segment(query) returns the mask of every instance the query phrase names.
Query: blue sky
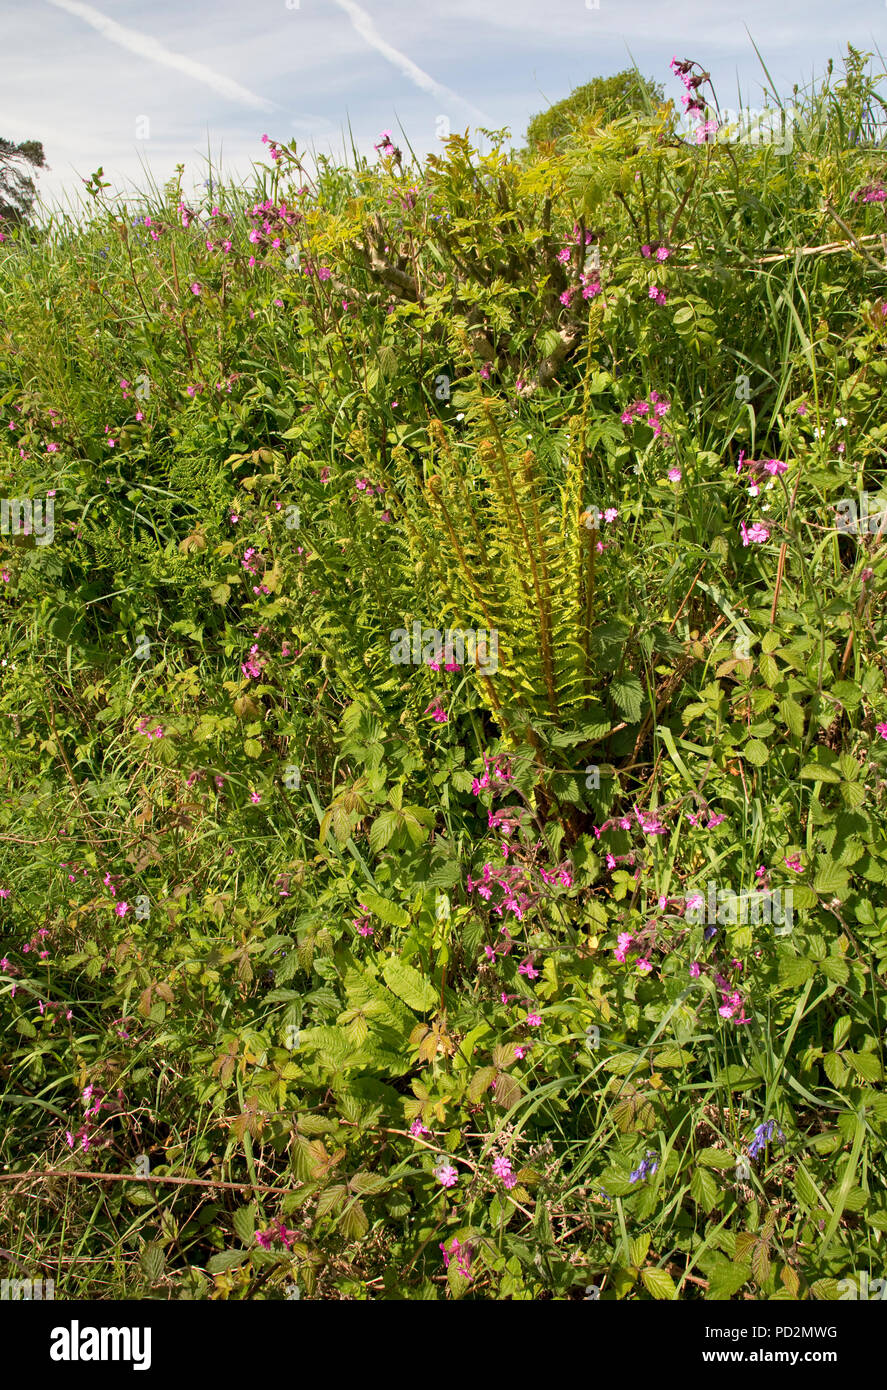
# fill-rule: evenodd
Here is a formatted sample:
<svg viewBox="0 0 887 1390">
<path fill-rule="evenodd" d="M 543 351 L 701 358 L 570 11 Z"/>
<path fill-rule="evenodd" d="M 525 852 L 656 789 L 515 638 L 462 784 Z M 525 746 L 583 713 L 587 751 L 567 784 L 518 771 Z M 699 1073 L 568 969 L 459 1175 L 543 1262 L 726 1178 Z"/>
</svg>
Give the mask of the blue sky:
<svg viewBox="0 0 887 1390">
<path fill-rule="evenodd" d="M 3 40 L 0 56 L 0 134 L 13 139 L 41 138 L 52 170 L 39 180 L 47 202 L 64 202 L 100 164 L 117 190 L 145 183 L 147 169 L 161 183 L 181 161 L 187 166 L 185 189 L 206 176 L 200 162 L 209 147 L 227 172 L 242 177 L 262 154 L 261 133 L 283 140 L 295 137 L 306 150 L 341 153 L 348 120 L 358 148 L 369 155 L 382 129 L 403 127 L 418 154 L 439 149 L 440 130 L 508 126 L 519 144 L 531 116 L 594 75 L 617 72 L 635 59 L 643 73 L 661 82 L 676 101 L 683 90 L 668 71 L 671 56 L 696 58 L 711 71 L 722 106 L 760 105 L 763 75 L 749 35 L 754 38 L 782 94 L 822 73 L 829 56 L 838 62 L 847 44 L 887 55 L 887 0 L 728 0 L 601 0 L 595 9 L 592 0 L 151 0 L 0 0 Z"/>
</svg>

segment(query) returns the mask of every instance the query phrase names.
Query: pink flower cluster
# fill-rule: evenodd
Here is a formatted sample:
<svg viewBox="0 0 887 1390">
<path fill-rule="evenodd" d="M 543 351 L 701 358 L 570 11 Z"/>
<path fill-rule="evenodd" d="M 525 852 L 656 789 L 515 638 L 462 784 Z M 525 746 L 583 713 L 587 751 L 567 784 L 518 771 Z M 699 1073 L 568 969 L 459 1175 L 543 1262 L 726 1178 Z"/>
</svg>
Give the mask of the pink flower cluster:
<svg viewBox="0 0 887 1390">
<path fill-rule="evenodd" d="M 374 148 L 384 157 L 391 157 L 398 154 L 397 148 L 391 143 L 391 131 L 385 130 L 381 134 L 378 142 L 374 144 Z"/>
<path fill-rule="evenodd" d="M 767 526 L 761 522 L 756 522 L 747 528 L 744 522 L 740 522 L 740 532 L 742 536 L 743 546 L 746 547 L 750 544 L 760 544 L 766 542 L 769 538 L 770 532 Z"/>
<path fill-rule="evenodd" d="M 698 97 L 698 88 L 709 79 L 707 74 L 690 75 L 695 64 L 689 60 L 680 61 L 673 57 L 670 66 L 672 72 L 680 78 L 686 90 L 682 102 L 686 112 L 697 120 L 696 143 L 701 144 L 706 140 L 707 136 L 716 134 L 719 128 L 716 120 L 705 120 L 705 106 Z"/>
<path fill-rule="evenodd" d="M 492 789 L 494 796 L 498 790 L 501 795 L 507 788 L 507 784 L 512 781 L 513 775 L 510 758 L 502 754 L 491 757 L 483 753 L 484 771 L 480 778 L 474 778 L 472 782 L 472 794 L 478 796 L 481 790 Z"/>
<path fill-rule="evenodd" d="M 474 1249 L 469 1242 L 462 1243 L 454 1236 L 448 1251 L 445 1242 L 440 1242 L 439 1247 L 443 1253 L 445 1270 L 449 1268 L 452 1259 L 456 1268 L 465 1278 L 471 1278 L 470 1267 Z"/>
<path fill-rule="evenodd" d="M 715 976 L 715 980 L 722 997 L 722 1002 L 718 1011 L 721 1016 L 738 1024 L 743 1024 L 751 1021 L 745 1014 L 743 995 L 718 971 Z M 740 962 L 734 960 L 731 965 L 741 971 L 742 967 Z"/>
<path fill-rule="evenodd" d="M 123 1106 L 124 1096 L 122 1089 L 116 1091 L 116 1100 L 108 1100 L 105 1090 L 90 1083 L 82 1091 L 82 1099 L 85 1106 L 84 1121 L 90 1121 L 97 1118 L 103 1109 L 118 1113 Z M 64 1137 L 69 1148 L 73 1149 L 77 1140 L 84 1152 L 88 1152 L 93 1139 L 89 1132 L 89 1126 L 85 1124 L 75 1133 L 66 1130 Z"/>
<path fill-rule="evenodd" d="M 618 935 L 617 946 L 614 950 L 614 957 L 621 963 L 626 963 L 628 951 L 631 949 L 634 938 L 631 933 L 623 932 Z M 652 962 L 642 953 L 635 962 L 638 972 L 642 974 L 648 974 L 653 970 Z"/>
<path fill-rule="evenodd" d="M 443 706 L 442 701 L 440 696 L 435 696 L 434 698 L 425 709 L 423 713 L 432 715 L 434 722 L 442 724 L 448 722 L 448 716 Z"/>
<path fill-rule="evenodd" d="M 663 438 L 662 418 L 668 413 L 671 407 L 669 402 L 662 397 L 655 390 L 650 392 L 648 399 L 636 401 L 620 415 L 620 419 L 623 424 L 632 424 L 637 420 L 643 420 L 652 430 L 655 438 Z M 665 435 L 662 442 L 669 442 L 669 436 Z"/>
<path fill-rule="evenodd" d="M 287 1250 L 291 1249 L 294 1241 L 299 1232 L 295 1230 L 289 1230 L 281 1220 L 274 1219 L 265 1232 L 256 1232 L 255 1240 L 263 1249 L 268 1250 L 275 1239 L 280 1241 Z"/>
<path fill-rule="evenodd" d="M 360 918 L 352 919 L 352 924 L 361 935 L 365 937 L 374 935 L 374 929 L 370 924 L 370 909 L 362 903 L 357 904 L 361 914 Z"/>
<path fill-rule="evenodd" d="M 243 675 L 249 678 L 255 679 L 261 676 L 263 672 L 265 663 L 257 654 L 259 651 L 258 643 L 254 643 L 251 647 L 246 662 L 241 664 L 241 668 Z"/>
<path fill-rule="evenodd" d="M 511 1164 L 509 1160 L 502 1156 L 497 1156 L 493 1161 L 492 1166 L 494 1175 L 502 1180 L 505 1187 L 510 1190 L 517 1184 L 517 1176 L 513 1173 Z"/>
<path fill-rule="evenodd" d="M 147 726 L 149 722 L 148 718 L 143 718 L 137 727 L 136 732 L 139 734 L 145 734 L 149 740 L 153 738 L 161 739 L 164 735 L 163 727 L 159 725 L 153 730 L 148 730 Z"/>
<path fill-rule="evenodd" d="M 582 272 L 580 276 L 583 300 L 587 300 L 595 297 L 602 292 L 602 285 L 596 274 Z M 579 286 L 572 286 L 563 291 L 558 298 L 565 307 L 570 307 L 572 299 L 579 290 Z"/>
<path fill-rule="evenodd" d="M 251 245 L 262 251 L 274 251 L 284 249 L 287 241 L 292 239 L 291 229 L 302 221 L 303 213 L 294 208 L 288 207 L 284 200 L 277 204 L 267 198 L 262 202 L 257 202 L 246 209 L 246 213 L 252 224 L 247 236 Z M 272 143 L 271 154 L 273 159 L 280 158 L 280 152 Z M 255 257 L 251 256 L 250 265 L 255 264 Z M 267 137 L 263 137 L 263 142 L 268 143 Z"/>
<path fill-rule="evenodd" d="M 427 660 L 426 664 L 432 671 L 440 672 L 442 668 L 445 672 L 451 673 L 460 671 L 462 668 L 460 664 L 454 661 L 442 663 L 440 659 L 432 657 Z"/>
<path fill-rule="evenodd" d="M 762 474 L 766 474 L 773 478 L 786 472 L 789 464 L 776 459 L 769 459 L 765 461 L 746 458 L 744 450 L 739 453 L 736 469 L 737 475 L 746 469 L 751 480 L 748 489 L 750 496 L 758 496 L 760 492 L 760 481 Z"/>
<path fill-rule="evenodd" d="M 241 564 L 252 576 L 258 574 L 258 562 L 252 558 L 258 553 L 254 547 L 248 547 L 245 551 Z"/>
</svg>

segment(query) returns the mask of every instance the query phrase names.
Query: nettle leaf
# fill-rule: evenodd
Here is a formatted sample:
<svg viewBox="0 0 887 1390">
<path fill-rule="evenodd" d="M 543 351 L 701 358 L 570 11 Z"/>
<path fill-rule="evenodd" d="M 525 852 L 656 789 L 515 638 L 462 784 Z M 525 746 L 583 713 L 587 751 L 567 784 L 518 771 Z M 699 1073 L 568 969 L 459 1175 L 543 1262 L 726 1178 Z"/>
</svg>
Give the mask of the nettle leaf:
<svg viewBox="0 0 887 1390">
<path fill-rule="evenodd" d="M 651 1242 L 651 1237 L 649 1233 L 645 1233 L 632 1239 L 629 1243 L 629 1251 L 630 1261 L 633 1266 L 639 1267 L 643 1264 L 647 1257 Z"/>
<path fill-rule="evenodd" d="M 768 653 L 763 653 L 760 658 L 758 664 L 758 668 L 761 676 L 767 686 L 772 687 L 776 684 L 780 674 L 779 667 L 773 656 Z"/>
<path fill-rule="evenodd" d="M 820 964 L 820 968 L 827 978 L 836 983 L 842 985 L 847 983 L 850 973 L 848 964 L 841 956 L 832 954 L 825 958 Z"/>
<path fill-rule="evenodd" d="M 825 859 L 820 861 L 814 880 L 813 887 L 818 894 L 825 896 L 844 898 L 849 890 L 849 874 L 833 860 Z"/>
<path fill-rule="evenodd" d="M 833 1046 L 835 1051 L 839 1051 L 843 1047 L 847 1040 L 852 1029 L 853 1021 L 848 1015 L 843 1015 L 836 1021 L 833 1031 Z"/>
<path fill-rule="evenodd" d="M 779 983 L 781 987 L 795 988 L 801 986 L 811 978 L 815 971 L 815 967 L 813 962 L 804 957 L 782 956 L 779 961 Z"/>
<path fill-rule="evenodd" d="M 626 675 L 621 678 L 610 680 L 609 690 L 617 706 L 625 716 L 627 722 L 634 723 L 640 720 L 645 697 L 645 693 L 640 681 L 635 675 Z"/>
<path fill-rule="evenodd" d="M 879 1060 L 872 1053 L 854 1052 L 847 1051 L 844 1056 L 857 1073 L 866 1081 L 875 1082 L 882 1079 L 882 1070 Z"/>
<path fill-rule="evenodd" d="M 866 791 L 864 785 L 857 781 L 843 781 L 840 786 L 840 792 L 842 799 L 847 806 L 855 810 L 862 806 L 866 799 Z"/>
</svg>

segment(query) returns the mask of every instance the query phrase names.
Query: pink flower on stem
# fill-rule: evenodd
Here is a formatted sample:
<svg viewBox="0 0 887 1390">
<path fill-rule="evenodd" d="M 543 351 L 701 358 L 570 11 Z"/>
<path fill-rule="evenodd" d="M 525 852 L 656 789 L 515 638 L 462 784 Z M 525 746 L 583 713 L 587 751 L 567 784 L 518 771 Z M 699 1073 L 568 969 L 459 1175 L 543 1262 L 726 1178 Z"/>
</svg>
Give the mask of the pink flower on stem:
<svg viewBox="0 0 887 1390">
<path fill-rule="evenodd" d="M 762 522 L 755 522 L 751 527 L 747 528 L 741 521 L 740 528 L 743 540 L 743 546 L 747 547 L 750 543 L 759 544 L 766 542 L 769 538 L 770 534 L 769 530 Z"/>
</svg>

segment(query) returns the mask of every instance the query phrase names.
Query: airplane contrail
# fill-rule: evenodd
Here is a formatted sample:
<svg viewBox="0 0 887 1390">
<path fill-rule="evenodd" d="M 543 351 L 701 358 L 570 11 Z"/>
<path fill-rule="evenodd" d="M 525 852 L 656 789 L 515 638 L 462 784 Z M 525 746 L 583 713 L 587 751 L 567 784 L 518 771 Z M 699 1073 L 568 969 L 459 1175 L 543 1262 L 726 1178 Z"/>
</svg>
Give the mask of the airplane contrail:
<svg viewBox="0 0 887 1390">
<path fill-rule="evenodd" d="M 430 93 L 455 102 L 471 111 L 486 124 L 491 120 L 487 115 L 453 90 L 438 82 L 403 53 L 390 44 L 380 35 L 370 14 L 353 0 L 332 0 L 335 4 L 347 14 L 354 28 L 367 44 L 378 52 L 419 88 Z"/>
<path fill-rule="evenodd" d="M 171 51 L 150 35 L 121 25 L 93 7 L 78 0 L 47 0 L 51 4 L 88 23 L 109 41 L 136 54 L 148 61 L 180 72 L 194 81 L 202 83 L 231 100 L 254 109 L 269 111 L 274 109 L 274 103 L 250 91 L 235 81 L 184 55 Z"/>
</svg>

